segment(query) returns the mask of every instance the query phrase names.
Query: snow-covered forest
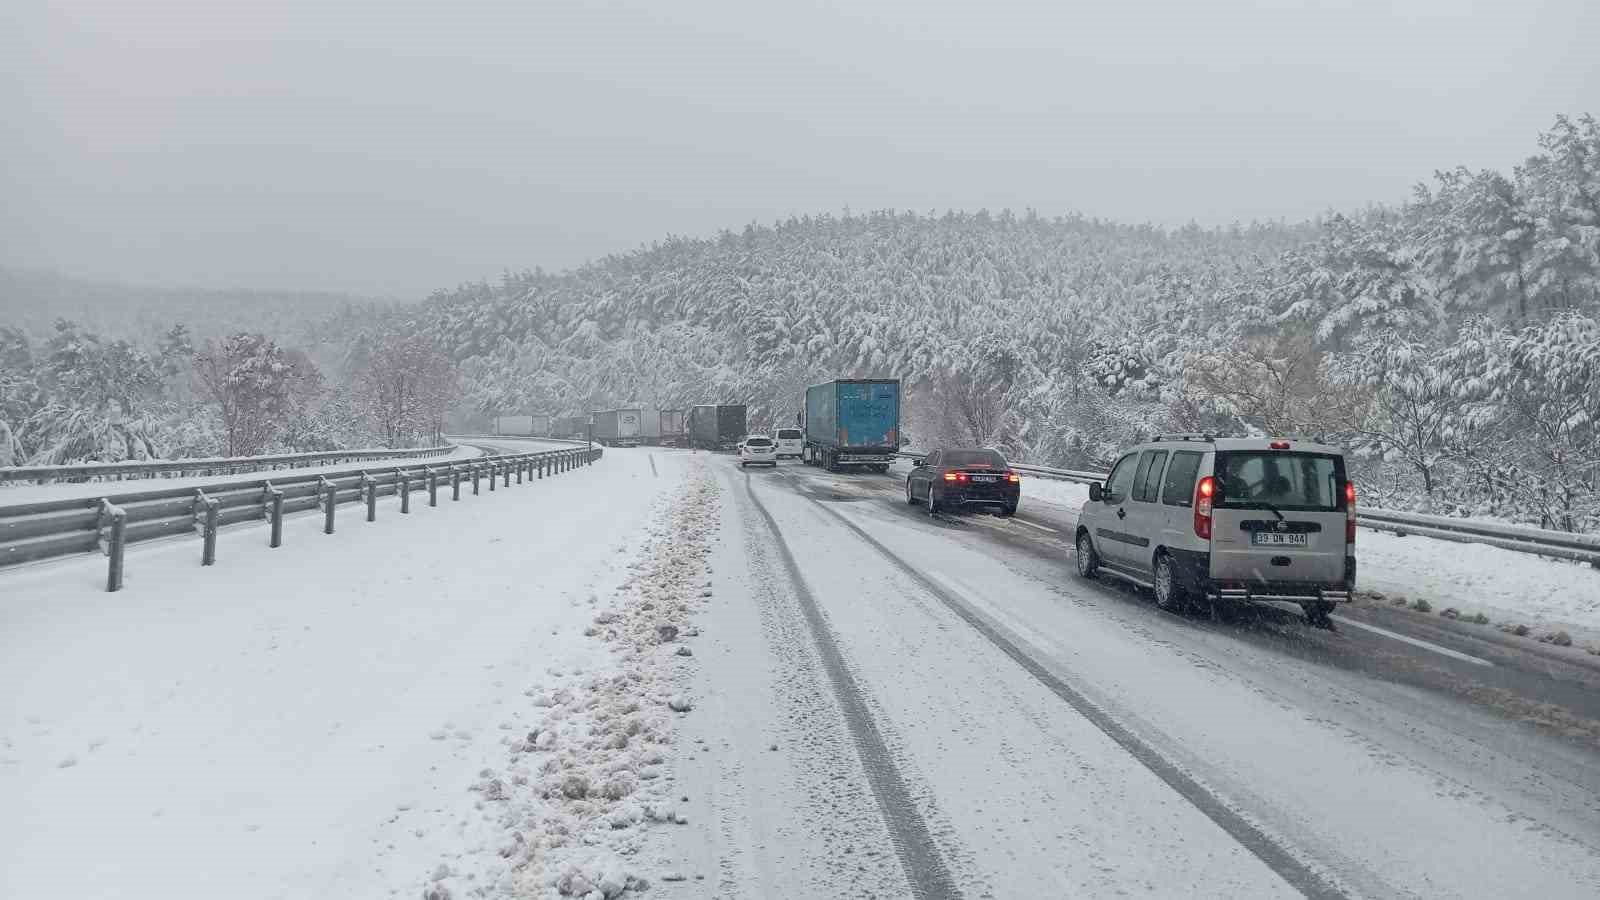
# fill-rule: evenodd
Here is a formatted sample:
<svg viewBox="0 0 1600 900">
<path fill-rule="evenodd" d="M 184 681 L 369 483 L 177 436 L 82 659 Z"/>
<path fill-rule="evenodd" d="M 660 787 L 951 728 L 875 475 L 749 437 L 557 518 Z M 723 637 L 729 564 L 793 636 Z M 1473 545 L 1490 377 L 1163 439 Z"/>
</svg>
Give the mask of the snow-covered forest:
<svg viewBox="0 0 1600 900">
<path fill-rule="evenodd" d="M 338 351 L 331 379 L 310 353 L 258 332 L 241 331 L 197 342 L 185 324 L 174 324 L 148 347 L 126 338 L 102 337 L 67 319 L 58 319 L 42 340 L 12 325 L 0 326 L 0 465 L 41 464 L 250 455 L 379 446 L 398 447 L 440 443 L 446 415 L 460 397 L 454 367 L 432 340 L 381 331 L 381 321 L 346 310 L 342 329 L 324 332 L 347 336 L 340 344 L 321 347 L 325 354 Z"/>
<path fill-rule="evenodd" d="M 899 376 L 912 386 L 908 430 L 920 444 L 954 441 L 1000 446 L 1016 459 L 1078 466 L 1103 465 L 1118 448 L 1158 429 L 1299 432 L 1349 444 L 1360 456 L 1365 502 L 1500 515 L 1561 528 L 1594 529 L 1600 512 L 1600 323 L 1600 124 L 1562 117 L 1537 138 L 1537 151 L 1511 172 L 1442 170 L 1403 204 L 1328 214 L 1319 222 L 1169 230 L 1032 214 L 882 212 L 805 217 L 702 239 L 676 238 L 563 273 L 523 272 L 437 294 L 410 318 L 416 332 L 438 336 L 459 365 L 475 411 L 576 413 L 631 401 L 660 406 L 748 401 L 756 424 L 792 421 L 804 384 L 840 376 Z"/>
<path fill-rule="evenodd" d="M 443 292 L 416 306 L 288 304 L 248 327 L 157 330 L 126 312 L 103 339 L 69 322 L 0 331 L 0 459 L 58 462 L 410 442 L 440 430 L 447 407 L 462 426 L 502 413 L 576 414 L 629 402 L 665 407 L 705 402 L 749 402 L 754 428 L 793 420 L 804 385 L 839 376 L 897 376 L 909 383 L 907 430 L 921 446 L 945 441 L 1000 446 L 1015 459 L 1080 467 L 1104 465 L 1118 449 L 1159 429 L 1298 432 L 1346 444 L 1358 454 L 1364 502 L 1503 516 L 1559 528 L 1595 530 L 1600 520 L 1600 125 L 1591 117 L 1557 119 L 1513 172 L 1441 170 L 1405 203 L 1329 214 L 1311 223 L 1168 229 L 1036 214 L 879 212 L 803 217 L 700 239 L 679 237 L 563 272 L 525 271 Z M 385 397 L 375 367 L 403 358 L 417 382 Z M 260 394 L 241 418 L 218 383 Z M 244 433 L 226 423 L 265 419 L 271 427 Z M 221 376 L 201 377 L 220 354 L 229 360 Z"/>
</svg>

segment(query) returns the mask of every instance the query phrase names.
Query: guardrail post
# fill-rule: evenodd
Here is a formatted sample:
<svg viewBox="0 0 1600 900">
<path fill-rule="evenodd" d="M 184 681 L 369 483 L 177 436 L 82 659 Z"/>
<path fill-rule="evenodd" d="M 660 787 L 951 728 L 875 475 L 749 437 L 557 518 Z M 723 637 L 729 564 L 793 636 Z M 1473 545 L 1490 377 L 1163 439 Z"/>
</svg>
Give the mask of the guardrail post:
<svg viewBox="0 0 1600 900">
<path fill-rule="evenodd" d="M 318 493 L 323 499 L 325 521 L 324 526 L 324 534 L 333 534 L 335 530 L 336 488 L 325 476 L 319 476 L 318 483 Z"/>
<path fill-rule="evenodd" d="M 375 522 L 376 510 L 376 480 L 363 470 L 361 476 L 361 482 L 364 490 L 367 509 L 367 522 Z"/>
<path fill-rule="evenodd" d="M 397 488 L 400 493 L 400 512 L 403 514 L 409 514 L 409 508 L 410 479 L 407 473 L 398 466 L 395 470 L 397 482 Z"/>
<path fill-rule="evenodd" d="M 437 472 L 430 466 L 425 466 L 424 469 L 427 481 L 427 487 L 429 495 L 429 507 L 437 507 Z"/>
<path fill-rule="evenodd" d="M 542 480 L 544 477 L 545 463 L 545 457 L 541 455 L 534 460 L 538 480 Z"/>
<path fill-rule="evenodd" d="M 479 485 L 481 470 L 481 464 L 471 464 L 472 484 L 472 490 L 474 497 L 480 494 Z"/>
<path fill-rule="evenodd" d="M 281 546 L 282 538 L 283 512 L 283 490 L 275 488 L 269 480 L 264 486 L 268 505 L 268 516 L 270 524 L 269 548 L 277 548 Z"/>
<path fill-rule="evenodd" d="M 202 566 L 214 565 L 218 524 L 219 501 L 206 496 L 203 490 L 196 490 L 196 504 L 195 515 L 202 516 L 202 533 L 203 539 Z"/>
<path fill-rule="evenodd" d="M 510 487 L 512 470 L 514 462 L 508 462 L 502 466 L 503 478 L 503 487 Z"/>
<path fill-rule="evenodd" d="M 490 462 L 488 465 L 488 485 L 491 492 L 496 491 L 496 484 L 501 466 L 499 462 Z"/>
<path fill-rule="evenodd" d="M 106 551 L 109 559 L 108 563 L 107 592 L 117 592 L 123 587 L 126 511 L 111 504 L 109 500 L 101 499 L 101 518 L 106 521 L 109 532 L 106 541 Z"/>
<path fill-rule="evenodd" d="M 452 501 L 459 501 L 460 497 L 460 483 L 461 485 L 460 473 L 454 464 L 450 464 L 449 469 L 452 486 Z"/>
</svg>

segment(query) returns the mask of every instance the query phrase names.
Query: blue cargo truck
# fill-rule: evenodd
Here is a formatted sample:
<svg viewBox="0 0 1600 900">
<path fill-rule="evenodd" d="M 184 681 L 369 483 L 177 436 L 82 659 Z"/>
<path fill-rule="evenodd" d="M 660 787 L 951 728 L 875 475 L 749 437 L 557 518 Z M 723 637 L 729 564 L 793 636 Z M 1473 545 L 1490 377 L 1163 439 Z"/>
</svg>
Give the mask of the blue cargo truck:
<svg viewBox="0 0 1600 900">
<path fill-rule="evenodd" d="M 804 437 L 803 462 L 835 470 L 848 466 L 865 467 L 885 473 L 899 449 L 900 401 L 900 383 L 898 379 L 845 379 L 812 386 L 807 389 L 804 416 Z"/>
</svg>

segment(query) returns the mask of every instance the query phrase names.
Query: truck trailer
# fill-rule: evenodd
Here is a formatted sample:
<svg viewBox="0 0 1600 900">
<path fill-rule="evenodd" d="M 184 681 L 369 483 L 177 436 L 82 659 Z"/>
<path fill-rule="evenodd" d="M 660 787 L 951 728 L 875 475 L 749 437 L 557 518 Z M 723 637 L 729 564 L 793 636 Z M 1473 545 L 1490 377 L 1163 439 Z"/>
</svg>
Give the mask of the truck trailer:
<svg viewBox="0 0 1600 900">
<path fill-rule="evenodd" d="M 588 421 L 586 417 L 565 416 L 556 418 L 552 422 L 549 436 L 554 438 L 569 439 L 585 439 L 587 435 Z"/>
<path fill-rule="evenodd" d="M 507 415 L 495 417 L 493 421 L 493 433 L 497 435 L 541 437 L 549 436 L 550 420 L 548 416 L 540 415 Z"/>
<path fill-rule="evenodd" d="M 803 462 L 836 471 L 844 467 L 864 467 L 885 473 L 899 451 L 900 399 L 899 379 L 842 379 L 808 387 L 805 400 Z"/>
<path fill-rule="evenodd" d="M 745 435 L 747 406 L 743 404 L 727 404 L 723 405 L 697 405 L 690 410 L 689 425 L 690 444 L 697 449 L 720 450 L 732 450 Z"/>
<path fill-rule="evenodd" d="M 593 439 L 604 446 L 631 447 L 639 446 L 642 438 L 641 434 L 643 411 L 637 407 L 594 412 L 592 417 L 593 425 Z"/>
<path fill-rule="evenodd" d="M 673 410 L 659 410 L 658 442 L 663 446 L 676 447 L 686 446 L 688 442 L 688 411 L 679 409 Z"/>
</svg>

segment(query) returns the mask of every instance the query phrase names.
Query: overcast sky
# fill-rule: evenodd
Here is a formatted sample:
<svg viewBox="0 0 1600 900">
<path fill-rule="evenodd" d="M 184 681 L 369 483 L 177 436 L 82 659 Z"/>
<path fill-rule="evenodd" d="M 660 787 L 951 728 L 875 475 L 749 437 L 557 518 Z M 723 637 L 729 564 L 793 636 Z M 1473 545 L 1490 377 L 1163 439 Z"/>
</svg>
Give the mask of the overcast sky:
<svg viewBox="0 0 1600 900">
<path fill-rule="evenodd" d="M 1171 224 L 1312 216 L 1327 209 L 1401 200 L 1414 182 L 1453 164 L 1510 169 L 1558 113 L 1600 112 L 1600 2 L 1308 2 L 937 0 L 558 2 L 554 0 L 246 0 L 7 0 L 0 105 L 0 263 L 152 283 L 335 290 L 410 296 L 517 267 L 562 268 L 672 234 L 701 235 L 797 213 L 871 209 L 1022 208 Z"/>
</svg>

